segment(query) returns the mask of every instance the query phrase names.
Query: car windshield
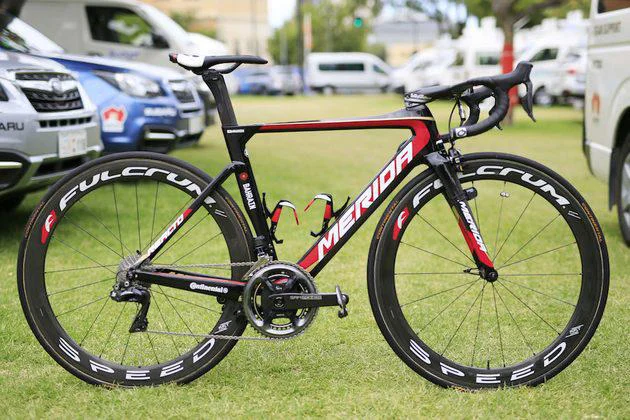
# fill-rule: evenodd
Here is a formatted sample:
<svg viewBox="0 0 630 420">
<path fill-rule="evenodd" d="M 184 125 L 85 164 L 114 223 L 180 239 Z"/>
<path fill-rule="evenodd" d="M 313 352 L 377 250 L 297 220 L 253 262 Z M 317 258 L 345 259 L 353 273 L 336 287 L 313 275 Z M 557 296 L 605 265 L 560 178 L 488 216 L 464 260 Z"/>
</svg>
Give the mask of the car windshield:
<svg viewBox="0 0 630 420">
<path fill-rule="evenodd" d="M 167 34 L 171 37 L 178 38 L 187 42 L 189 41 L 188 33 L 178 24 L 172 19 L 154 7 L 144 4 L 142 10 L 152 21 L 154 28 L 159 28 L 162 33 Z"/>
<path fill-rule="evenodd" d="M 5 49 L 22 52 L 51 53 L 64 53 L 63 48 L 26 23 L 15 17 L 5 14 L 0 17 L 0 47 Z"/>
</svg>

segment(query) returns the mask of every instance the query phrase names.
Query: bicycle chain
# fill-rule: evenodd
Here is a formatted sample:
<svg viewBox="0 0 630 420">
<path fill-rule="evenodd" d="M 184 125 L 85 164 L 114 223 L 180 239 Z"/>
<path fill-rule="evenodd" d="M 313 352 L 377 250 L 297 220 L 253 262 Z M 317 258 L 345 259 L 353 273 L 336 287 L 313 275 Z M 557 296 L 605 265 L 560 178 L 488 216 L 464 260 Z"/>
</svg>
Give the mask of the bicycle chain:
<svg viewBox="0 0 630 420">
<path fill-rule="evenodd" d="M 180 336 L 187 336 L 212 339 L 233 340 L 273 341 L 284 341 L 294 337 L 278 337 L 274 338 L 270 337 L 263 337 L 239 336 L 215 334 L 204 334 L 184 333 L 161 331 L 151 330 L 147 330 L 146 333 Z M 205 264 L 201 263 L 197 264 L 171 265 L 151 265 L 148 267 L 158 269 L 181 268 L 204 268 L 227 267 L 249 267 L 253 266 L 258 262 L 237 262 L 235 263 L 223 263 Z"/>
</svg>

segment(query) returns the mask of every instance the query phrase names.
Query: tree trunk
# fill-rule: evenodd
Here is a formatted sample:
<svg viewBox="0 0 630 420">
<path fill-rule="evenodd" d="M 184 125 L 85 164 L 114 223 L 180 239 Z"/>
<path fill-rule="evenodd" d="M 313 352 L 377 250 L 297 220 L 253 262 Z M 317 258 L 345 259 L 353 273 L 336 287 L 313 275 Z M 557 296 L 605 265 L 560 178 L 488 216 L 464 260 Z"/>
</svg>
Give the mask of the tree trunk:
<svg viewBox="0 0 630 420">
<path fill-rule="evenodd" d="M 504 43 L 500 62 L 503 73 L 508 73 L 512 71 L 514 66 L 514 50 L 513 46 L 514 36 L 514 24 L 516 20 L 516 14 L 513 7 L 516 0 L 492 0 L 492 9 L 500 24 L 504 35 Z M 509 93 L 510 107 L 504 121 L 505 125 L 511 125 L 513 121 L 513 107 L 518 101 L 517 88 L 512 88 Z"/>
<path fill-rule="evenodd" d="M 505 19 L 508 21 L 503 24 L 504 42 L 501 58 L 501 63 L 502 73 L 508 73 L 512 71 L 514 67 L 514 49 L 513 45 L 514 37 L 513 23 L 511 19 Z M 517 87 L 510 89 L 509 94 L 510 107 L 504 121 L 506 125 L 511 125 L 513 122 L 513 108 L 518 102 L 518 96 Z"/>
</svg>

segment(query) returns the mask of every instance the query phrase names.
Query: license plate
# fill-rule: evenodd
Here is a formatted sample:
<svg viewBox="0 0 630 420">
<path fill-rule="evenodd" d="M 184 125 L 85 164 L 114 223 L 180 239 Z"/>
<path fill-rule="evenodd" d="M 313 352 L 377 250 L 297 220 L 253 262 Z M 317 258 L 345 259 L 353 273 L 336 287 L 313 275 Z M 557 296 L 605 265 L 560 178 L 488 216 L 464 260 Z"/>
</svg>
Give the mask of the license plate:
<svg viewBox="0 0 630 420">
<path fill-rule="evenodd" d="M 87 134 L 86 130 L 72 130 L 58 133 L 58 154 L 60 158 L 84 154 L 87 150 Z"/>
<path fill-rule="evenodd" d="M 205 116 L 201 115 L 200 116 L 196 116 L 189 119 L 188 122 L 188 130 L 189 134 L 196 134 L 202 132 L 204 129 L 204 117 Z"/>
</svg>

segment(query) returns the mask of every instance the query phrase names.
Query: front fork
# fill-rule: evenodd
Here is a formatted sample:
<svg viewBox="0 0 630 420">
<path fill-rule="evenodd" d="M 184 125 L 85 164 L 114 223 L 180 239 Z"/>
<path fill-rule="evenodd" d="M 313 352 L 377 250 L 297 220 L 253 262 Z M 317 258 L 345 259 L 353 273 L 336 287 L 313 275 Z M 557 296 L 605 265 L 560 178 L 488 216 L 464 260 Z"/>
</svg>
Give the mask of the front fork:
<svg viewBox="0 0 630 420">
<path fill-rule="evenodd" d="M 461 231 L 468 246 L 479 271 L 480 276 L 486 280 L 493 281 L 498 277 L 492 261 L 489 256 L 487 248 L 469 205 L 468 201 L 476 197 L 477 192 L 473 189 L 463 190 L 457 174 L 458 158 L 458 154 L 454 153 L 448 157 L 439 152 L 433 152 L 426 156 L 427 163 L 433 168 L 444 187 L 444 195 L 456 218 Z"/>
</svg>

